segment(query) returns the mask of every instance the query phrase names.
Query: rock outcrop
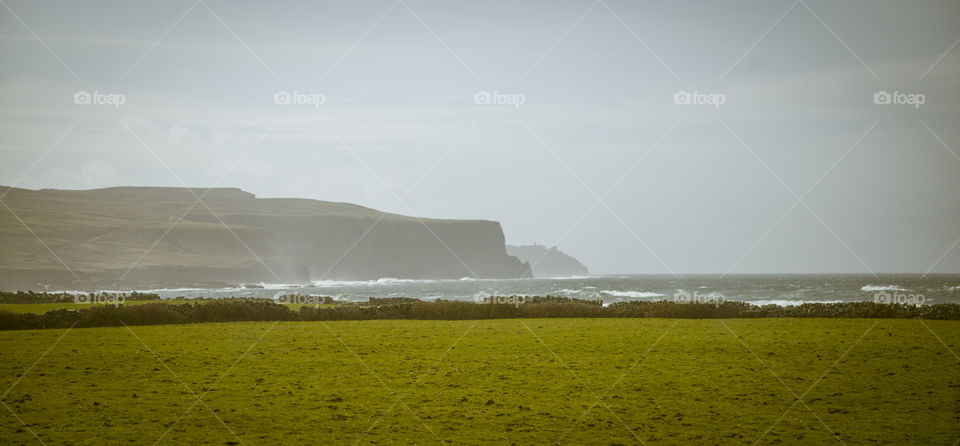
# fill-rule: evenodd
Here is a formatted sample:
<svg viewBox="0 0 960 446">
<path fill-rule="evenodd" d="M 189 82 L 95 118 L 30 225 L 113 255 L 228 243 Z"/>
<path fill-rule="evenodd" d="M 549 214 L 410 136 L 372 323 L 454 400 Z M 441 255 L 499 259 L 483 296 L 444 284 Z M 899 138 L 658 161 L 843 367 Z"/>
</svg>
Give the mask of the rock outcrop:
<svg viewBox="0 0 960 446">
<path fill-rule="evenodd" d="M 548 249 L 544 246 L 534 244 L 530 245 L 518 246 L 507 245 L 506 249 L 508 254 L 532 265 L 532 275 L 539 277 L 558 277 L 585 276 L 589 275 L 588 268 L 576 259 L 560 251 L 556 246 Z"/>
</svg>

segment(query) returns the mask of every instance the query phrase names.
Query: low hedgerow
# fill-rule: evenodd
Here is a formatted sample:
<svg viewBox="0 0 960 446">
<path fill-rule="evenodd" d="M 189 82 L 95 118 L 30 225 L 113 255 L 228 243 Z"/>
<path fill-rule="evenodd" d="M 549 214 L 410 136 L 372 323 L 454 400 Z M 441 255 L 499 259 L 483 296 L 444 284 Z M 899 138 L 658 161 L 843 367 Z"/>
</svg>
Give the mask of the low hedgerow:
<svg viewBox="0 0 960 446">
<path fill-rule="evenodd" d="M 926 306 L 892 305 L 869 302 L 825 303 L 809 303 L 796 306 L 781 306 L 773 305 L 755 306 L 742 302 L 699 303 L 649 302 L 617 302 L 604 307 L 601 302 L 562 298 L 533 298 L 522 299 L 490 299 L 485 303 L 440 300 L 428 302 L 407 298 L 371 299 L 366 303 L 347 303 L 324 307 L 303 306 L 297 309 L 265 299 L 221 299 L 182 303 L 148 303 L 137 305 L 99 305 L 77 310 L 60 309 L 38 314 L 0 311 L 0 329 L 6 330 L 106 326 L 175 324 L 214 322 L 266 321 L 324 321 L 388 319 L 445 320 L 522 318 L 680 318 L 697 319 L 720 318 L 762 318 L 779 317 L 802 318 L 890 318 L 960 320 L 960 304 L 939 304 Z"/>
<path fill-rule="evenodd" d="M 85 293 L 52 293 L 28 291 L 18 291 L 14 292 L 0 291 L 0 304 L 32 304 L 55 303 L 67 303 L 80 301 L 93 302 L 140 300 L 160 300 L 159 294 L 134 292 L 128 293 L 113 293 L 107 292 Z"/>
</svg>

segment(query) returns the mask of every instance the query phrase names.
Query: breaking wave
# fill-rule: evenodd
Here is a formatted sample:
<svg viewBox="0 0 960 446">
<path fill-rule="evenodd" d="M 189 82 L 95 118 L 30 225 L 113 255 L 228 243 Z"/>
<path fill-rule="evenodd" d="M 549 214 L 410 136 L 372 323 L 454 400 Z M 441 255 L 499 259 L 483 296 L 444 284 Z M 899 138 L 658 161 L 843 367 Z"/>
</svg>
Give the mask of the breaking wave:
<svg viewBox="0 0 960 446">
<path fill-rule="evenodd" d="M 861 288 L 861 291 L 867 292 L 876 291 L 907 291 L 907 289 L 899 286 L 893 285 L 866 285 Z"/>
<path fill-rule="evenodd" d="M 764 300 L 746 301 L 746 303 L 756 306 L 760 306 L 772 304 L 780 306 L 797 306 L 808 303 L 839 303 L 844 301 L 838 300 L 775 300 Z"/>
<path fill-rule="evenodd" d="M 613 296 L 619 297 L 640 298 L 646 298 L 661 297 L 665 296 L 665 294 L 653 292 L 637 291 L 626 291 L 606 290 L 602 290 L 601 293 L 606 294 Z"/>
</svg>

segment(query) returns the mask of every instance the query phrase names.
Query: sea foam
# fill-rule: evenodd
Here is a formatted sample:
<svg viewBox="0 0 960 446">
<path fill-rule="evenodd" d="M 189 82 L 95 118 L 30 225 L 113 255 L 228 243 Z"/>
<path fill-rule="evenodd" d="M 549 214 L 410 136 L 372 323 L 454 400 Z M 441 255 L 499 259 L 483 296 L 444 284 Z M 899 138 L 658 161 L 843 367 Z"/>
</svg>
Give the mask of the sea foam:
<svg viewBox="0 0 960 446">
<path fill-rule="evenodd" d="M 662 297 L 666 295 L 654 292 L 636 291 L 626 291 L 606 290 L 602 290 L 601 293 L 619 297 L 642 298 Z"/>
<path fill-rule="evenodd" d="M 900 286 L 892 285 L 866 285 L 861 288 L 861 291 L 865 292 L 880 291 L 906 291 L 908 290 Z"/>
</svg>

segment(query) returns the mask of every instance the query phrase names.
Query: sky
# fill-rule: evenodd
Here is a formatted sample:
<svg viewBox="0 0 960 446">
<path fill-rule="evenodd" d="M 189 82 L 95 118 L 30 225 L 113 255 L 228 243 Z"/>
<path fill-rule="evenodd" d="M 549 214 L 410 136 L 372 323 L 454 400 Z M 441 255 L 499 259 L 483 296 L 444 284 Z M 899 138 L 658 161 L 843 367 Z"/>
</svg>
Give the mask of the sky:
<svg viewBox="0 0 960 446">
<path fill-rule="evenodd" d="M 84 189 L 126 185 L 242 188 L 261 197 L 297 197 L 354 203 L 386 211 L 424 217 L 501 221 L 508 243 L 556 246 L 583 261 L 595 274 L 784 273 L 960 273 L 960 49 L 960 1 L 674 1 L 576 0 L 475 2 L 403 0 L 295 2 L 200 0 L 149 2 L 0 1 L 0 184 L 28 188 Z"/>
</svg>

